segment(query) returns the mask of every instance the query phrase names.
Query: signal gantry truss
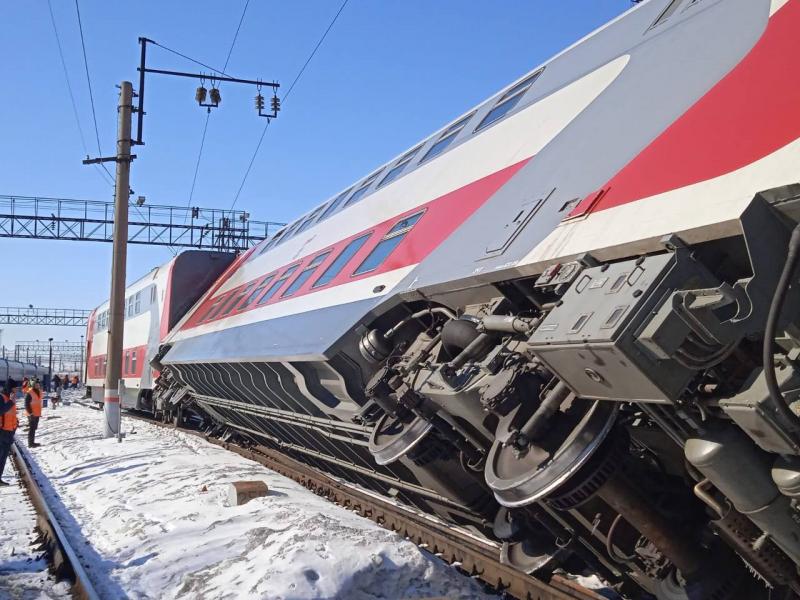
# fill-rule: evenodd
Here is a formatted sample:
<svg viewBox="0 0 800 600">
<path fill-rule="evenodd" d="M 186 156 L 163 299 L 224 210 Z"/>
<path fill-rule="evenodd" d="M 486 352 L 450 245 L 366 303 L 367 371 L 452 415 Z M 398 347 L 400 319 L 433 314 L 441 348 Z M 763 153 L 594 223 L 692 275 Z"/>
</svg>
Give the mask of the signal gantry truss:
<svg viewBox="0 0 800 600">
<path fill-rule="evenodd" d="M 0 307 L 0 324 L 19 325 L 73 326 L 86 328 L 91 311 L 82 309 L 44 308 L 20 307 Z"/>
<path fill-rule="evenodd" d="M 131 201 L 128 243 L 188 248 L 242 251 L 270 236 L 281 227 L 282 223 L 250 220 L 248 212 L 206 208 L 147 205 Z M 81 241 L 112 242 L 114 228 L 114 202 L 53 198 L 0 195 L 0 237 Z"/>
</svg>

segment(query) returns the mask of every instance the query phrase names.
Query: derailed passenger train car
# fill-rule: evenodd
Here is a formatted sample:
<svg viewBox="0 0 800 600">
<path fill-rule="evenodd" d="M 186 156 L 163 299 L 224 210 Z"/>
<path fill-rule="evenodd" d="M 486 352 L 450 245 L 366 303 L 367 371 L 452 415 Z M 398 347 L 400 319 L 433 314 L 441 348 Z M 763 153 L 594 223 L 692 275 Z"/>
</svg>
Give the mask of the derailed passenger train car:
<svg viewBox="0 0 800 600">
<path fill-rule="evenodd" d="M 151 369 L 149 362 L 156 354 L 167 334 L 235 259 L 233 253 L 191 250 L 180 254 L 165 264 L 154 269 L 126 288 L 125 293 L 121 379 L 122 383 L 121 402 L 124 408 L 151 410 L 153 381 L 159 374 Z M 102 404 L 107 362 L 109 302 L 107 301 L 91 312 L 87 323 L 85 380 L 88 394 L 94 402 Z"/>
<path fill-rule="evenodd" d="M 792 406 L 798 390 L 795 265 L 800 247 L 800 233 L 792 234 L 800 208 L 800 79 L 800 0 L 648 0 L 593 33 L 397 158 L 310 212 L 240 259 L 202 298 L 168 337 L 157 358 L 164 370 L 155 403 L 165 410 L 194 405 L 228 435 L 275 448 L 322 469 L 503 541 L 503 561 L 543 578 L 566 561 L 597 573 L 632 598 L 761 598 L 799 588 L 796 569 L 800 561 L 800 423 Z"/>
</svg>

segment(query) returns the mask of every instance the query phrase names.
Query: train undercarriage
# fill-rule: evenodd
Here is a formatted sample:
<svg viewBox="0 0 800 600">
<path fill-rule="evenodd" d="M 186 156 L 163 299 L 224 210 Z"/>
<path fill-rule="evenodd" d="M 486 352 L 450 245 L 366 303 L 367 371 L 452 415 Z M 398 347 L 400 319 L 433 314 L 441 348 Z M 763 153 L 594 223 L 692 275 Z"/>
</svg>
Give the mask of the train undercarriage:
<svg viewBox="0 0 800 600">
<path fill-rule="evenodd" d="M 271 446 L 320 469 L 415 506 L 502 542 L 502 561 L 546 579 L 559 567 L 599 574 L 626 598 L 705 599 L 794 597 L 800 590 L 800 421 L 796 411 L 800 387 L 800 333 L 795 266 L 800 252 L 800 186 L 788 186 L 759 193 L 739 218 L 738 232 L 708 240 L 670 234 L 635 256 L 623 248 L 575 257 L 537 272 L 483 285 L 409 293 L 367 318 L 322 361 L 163 364 L 166 345 L 153 362 L 162 372 L 153 399 L 153 410 L 175 417 L 188 408 L 206 418 L 222 434 Z"/>
</svg>

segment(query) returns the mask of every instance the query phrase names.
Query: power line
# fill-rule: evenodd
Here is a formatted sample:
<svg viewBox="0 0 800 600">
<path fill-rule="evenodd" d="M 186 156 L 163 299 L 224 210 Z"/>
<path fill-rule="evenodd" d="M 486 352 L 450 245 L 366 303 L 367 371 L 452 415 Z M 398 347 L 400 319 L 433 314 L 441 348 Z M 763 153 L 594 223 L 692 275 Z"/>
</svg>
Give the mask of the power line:
<svg viewBox="0 0 800 600">
<path fill-rule="evenodd" d="M 201 141 L 197 158 L 187 207 L 191 205 L 198 175 L 208 127 L 211 112 L 210 107 L 207 112 L 202 134 Z M 248 8 L 250 0 L 246 0 L 243 10 L 230 46 L 226 58 L 223 70 L 227 69 L 231 56 L 239 35 L 240 30 Z"/>
<path fill-rule="evenodd" d="M 288 97 L 304 73 L 307 67 L 315 55 L 334 25 L 347 4 L 349 0 L 344 0 L 338 11 L 309 56 L 308 58 L 283 97 L 282 101 L 285 102 Z"/>
<path fill-rule="evenodd" d="M 169 52 L 187 60 L 194 63 L 209 69 L 219 74 L 231 77 L 226 73 L 224 69 L 221 70 L 206 64 L 190 57 L 182 53 L 172 49 L 154 40 L 149 40 L 148 38 L 148 42 L 153 44 Z"/>
<path fill-rule="evenodd" d="M 210 108 L 206 114 L 205 123 L 203 129 L 200 145 L 191 186 L 187 207 L 191 205 L 195 188 L 205 141 L 210 117 Z"/>
<path fill-rule="evenodd" d="M 79 28 L 85 70 L 88 88 L 89 89 L 90 101 L 99 157 L 103 155 L 100 144 L 99 131 L 96 116 L 96 112 L 93 98 L 93 94 L 87 56 L 78 0 L 75 0 L 75 4 Z M 144 219 L 140 208 L 129 200 L 128 202 L 129 206 L 133 206 L 137 213 Z M 113 182 L 114 178 L 103 163 L 99 164 Z"/>
<path fill-rule="evenodd" d="M 230 47 L 224 64 L 223 71 L 227 68 L 242 25 L 245 16 L 250 2 L 250 0 L 246 0 L 239 22 Z"/>
<path fill-rule="evenodd" d="M 282 103 L 284 103 L 302 76 L 341 14 L 350 0 L 344 0 L 339 9 L 322 35 L 285 94 L 282 99 Z M 235 207 L 257 156 L 271 121 L 272 120 L 268 119 L 263 129 L 258 142 L 250 160 L 234 199 L 231 205 L 231 210 Z"/>
<path fill-rule="evenodd" d="M 78 0 L 75 0 L 75 4 L 79 28 L 85 70 L 90 98 L 90 103 L 92 112 L 94 127 L 99 155 L 102 156 L 102 153 L 96 116 L 96 112 L 93 97 L 93 93 L 89 71 L 84 36 L 83 32 Z M 107 168 L 103 163 L 100 163 L 103 169 L 108 175 L 108 176 L 113 178 Z"/>
<path fill-rule="evenodd" d="M 48 0 L 48 4 L 49 12 L 58 50 L 68 92 L 71 103 L 73 114 L 79 134 L 83 150 L 85 155 L 89 155 L 88 149 L 79 116 L 76 103 L 69 76 L 57 27 L 52 7 L 51 0 Z M 105 172 L 95 165 L 96 171 L 105 182 L 113 186 L 113 181 L 108 178 Z"/>
</svg>

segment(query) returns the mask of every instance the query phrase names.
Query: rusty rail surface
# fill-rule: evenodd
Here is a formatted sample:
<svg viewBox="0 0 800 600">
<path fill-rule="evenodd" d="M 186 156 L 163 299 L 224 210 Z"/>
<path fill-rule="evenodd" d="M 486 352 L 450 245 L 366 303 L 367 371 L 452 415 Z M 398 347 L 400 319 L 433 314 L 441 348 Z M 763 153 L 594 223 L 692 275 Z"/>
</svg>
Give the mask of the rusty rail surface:
<svg viewBox="0 0 800 600">
<path fill-rule="evenodd" d="M 37 526 L 54 574 L 57 579 L 67 579 L 72 582 L 71 591 L 73 597 L 79 600 L 100 600 L 101 596 L 96 592 L 92 583 L 77 554 L 70 544 L 61 526 L 48 504 L 45 496 L 36 480 L 33 469 L 25 453 L 15 442 L 12 447 L 13 451 L 11 456 L 18 474 L 26 489 L 37 516 Z"/>
<path fill-rule="evenodd" d="M 277 451 L 263 446 L 244 447 L 212 437 L 196 430 L 177 428 L 181 432 L 201 437 L 207 441 L 259 463 L 297 482 L 319 495 L 359 514 L 403 536 L 471 576 L 476 577 L 495 589 L 519 600 L 605 600 L 602 596 L 566 578 L 556 575 L 547 583 L 499 562 L 499 545 L 449 526 L 438 520 L 333 477 Z M 175 425 L 163 423 L 146 416 L 128 411 L 128 416 L 165 428 L 176 429 Z"/>
</svg>

